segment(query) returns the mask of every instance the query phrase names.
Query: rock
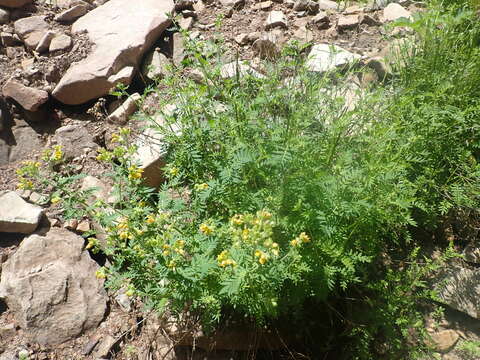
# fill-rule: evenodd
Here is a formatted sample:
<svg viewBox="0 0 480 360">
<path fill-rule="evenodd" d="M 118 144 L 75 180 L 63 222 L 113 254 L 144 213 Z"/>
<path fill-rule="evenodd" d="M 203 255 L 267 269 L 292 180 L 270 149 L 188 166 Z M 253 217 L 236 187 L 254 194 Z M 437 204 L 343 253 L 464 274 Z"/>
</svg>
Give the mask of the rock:
<svg viewBox="0 0 480 360">
<path fill-rule="evenodd" d="M 361 58 L 361 56 L 357 54 L 351 53 L 335 45 L 321 44 L 317 44 L 312 47 L 309 57 L 306 63 L 307 68 L 311 71 L 318 72 L 324 72 L 328 71 L 333 70 L 338 67 L 344 66 L 357 60 Z"/>
<path fill-rule="evenodd" d="M 360 23 L 360 16 L 358 15 L 348 15 L 346 16 L 341 16 L 338 20 L 337 26 L 340 31 L 348 30 L 353 29 L 358 27 Z"/>
<path fill-rule="evenodd" d="M 10 18 L 10 12 L 8 10 L 0 8 L 0 25 L 8 23 Z"/>
<path fill-rule="evenodd" d="M 329 0 L 319 0 L 318 2 L 320 11 L 321 10 L 337 10 L 339 6 L 339 5 L 337 2 Z"/>
<path fill-rule="evenodd" d="M 175 66 L 181 66 L 182 63 L 185 57 L 185 53 L 184 42 L 183 37 L 181 33 L 175 33 L 173 36 L 173 52 L 172 59 Z"/>
<path fill-rule="evenodd" d="M 88 12 L 88 5 L 86 4 L 78 4 L 62 12 L 54 17 L 54 20 L 62 23 L 66 23 L 71 22 L 84 15 Z"/>
<path fill-rule="evenodd" d="M 40 207 L 28 203 L 24 200 L 15 192 L 11 191 L 8 192 L 0 193 L 0 202 L 2 205 L 0 208 L 0 232 L 31 234 L 38 227 L 42 214 L 42 210 Z"/>
<path fill-rule="evenodd" d="M 95 274 L 98 266 L 84 249 L 84 238 L 65 230 L 55 228 L 49 231 L 46 236 L 32 235 L 22 241 L 18 249 L 2 266 L 2 275 L 0 283 L 0 298 L 4 299 L 22 329 L 36 342 L 43 345 L 52 345 L 61 343 L 74 338 L 83 332 L 98 325 L 103 318 L 106 310 L 107 295 L 103 287 L 103 281 L 96 278 Z"/>
<path fill-rule="evenodd" d="M 188 30 L 189 30 L 192 28 L 194 21 L 194 17 L 184 17 L 180 19 L 178 23 L 181 29 Z"/>
<path fill-rule="evenodd" d="M 84 126 L 71 124 L 63 126 L 57 129 L 54 134 L 53 139 L 56 143 L 62 147 L 65 159 L 71 159 L 82 156 L 86 151 L 95 150 L 99 147 L 94 141 L 93 135 L 89 133 L 89 132 Z"/>
<path fill-rule="evenodd" d="M 319 10 L 319 3 L 315 2 L 311 0 L 297 0 L 294 6 L 293 5 L 293 10 L 298 11 L 304 11 L 312 15 L 316 14 Z"/>
<path fill-rule="evenodd" d="M 270 9 L 273 5 L 272 1 L 266 1 L 253 5 L 253 9 L 258 10 L 266 10 Z"/>
<path fill-rule="evenodd" d="M 78 220 L 74 219 L 69 219 L 65 221 L 63 225 L 63 228 L 73 231 L 75 231 L 77 228 L 78 224 Z"/>
<path fill-rule="evenodd" d="M 15 336 L 16 332 L 15 324 L 11 323 L 0 327 L 0 340 L 6 341 L 7 339 L 12 337 Z M 1 261 L 0 263 L 1 265 Z"/>
<path fill-rule="evenodd" d="M 12 129 L 16 145 L 11 146 L 9 153 L 9 162 L 13 162 L 26 159 L 30 159 L 33 153 L 38 152 L 43 148 L 43 144 L 39 136 L 32 127 L 25 123 L 25 126 L 16 127 Z"/>
<path fill-rule="evenodd" d="M 55 36 L 55 32 L 51 31 L 47 31 L 42 38 L 36 48 L 35 51 L 39 53 L 42 53 L 48 50 L 51 42 L 52 40 Z"/>
<path fill-rule="evenodd" d="M 0 32 L 0 41 L 3 46 L 8 47 L 13 46 L 19 43 L 19 39 L 14 34 L 6 32 Z"/>
<path fill-rule="evenodd" d="M 115 296 L 115 299 L 123 311 L 128 312 L 130 312 L 132 307 L 131 305 L 132 301 L 130 297 L 128 296 L 123 292 L 122 292 Z"/>
<path fill-rule="evenodd" d="M 455 267 L 451 267 L 436 279 L 436 284 L 434 287 L 438 293 L 439 299 L 445 304 L 476 319 L 480 319 L 480 269 L 473 270 L 464 268 Z"/>
<path fill-rule="evenodd" d="M 470 244 L 464 249 L 463 254 L 463 255 L 466 261 L 472 263 L 476 264 L 480 264 L 480 248 L 477 247 Z"/>
<path fill-rule="evenodd" d="M 10 7 L 15 8 L 21 7 L 27 4 L 32 3 L 33 0 L 0 0 L 0 6 Z"/>
<path fill-rule="evenodd" d="M 83 220 L 79 222 L 76 228 L 76 231 L 83 233 L 87 232 L 91 230 L 91 227 L 89 221 L 85 220 Z"/>
<path fill-rule="evenodd" d="M 161 2 L 154 0 L 144 0 L 140 2 L 128 0 L 111 0 L 103 5 L 91 11 L 76 21 L 72 27 L 72 33 L 76 34 L 85 31 L 93 45 L 93 51 L 84 59 L 79 62 L 72 64 L 55 88 L 52 94 L 60 102 L 71 105 L 81 104 L 93 99 L 106 95 L 118 83 L 129 84 L 133 76 L 135 70 L 143 55 L 160 36 L 170 23 L 167 13 L 171 13 L 174 8 L 173 0 L 165 0 Z"/>
<path fill-rule="evenodd" d="M 64 51 L 69 49 L 72 45 L 72 40 L 70 36 L 63 34 L 61 35 L 53 38 L 50 44 L 49 48 L 49 52 Z"/>
<path fill-rule="evenodd" d="M 258 57 L 265 59 L 275 59 L 279 54 L 279 49 L 277 46 L 277 40 L 273 33 L 267 33 L 253 43 L 253 49 Z"/>
<path fill-rule="evenodd" d="M 175 11 L 179 12 L 188 9 L 193 9 L 193 7 L 196 1 L 192 0 L 179 0 L 175 2 Z"/>
<path fill-rule="evenodd" d="M 238 76 L 236 75 L 243 76 L 248 75 L 259 78 L 265 77 L 259 73 L 245 62 L 239 62 L 235 61 L 226 64 L 222 66 L 220 70 L 220 74 L 223 79 L 228 79 Z"/>
<path fill-rule="evenodd" d="M 233 8 L 238 8 L 242 7 L 245 3 L 245 0 L 220 0 L 220 2 L 223 6 Z"/>
<path fill-rule="evenodd" d="M 165 157 L 167 153 L 163 141 L 163 135 L 151 128 L 147 128 L 139 137 L 136 142 L 137 150 L 134 155 L 134 159 L 143 171 L 142 176 L 145 185 L 156 188 L 160 185 L 164 178 L 161 169 L 165 164 Z M 159 117 L 155 121 L 163 122 L 163 118 Z"/>
<path fill-rule="evenodd" d="M 106 335 L 99 344 L 97 349 L 93 354 L 95 358 L 104 358 L 109 357 L 111 351 L 117 341 L 115 338 L 109 335 Z"/>
<path fill-rule="evenodd" d="M 249 43 L 249 38 L 248 34 L 244 33 L 237 35 L 234 39 L 237 44 L 241 45 L 245 45 Z"/>
<path fill-rule="evenodd" d="M 321 29 L 328 28 L 329 26 L 330 21 L 328 16 L 325 12 L 321 11 L 311 20 L 311 24 L 312 23 L 316 25 Z"/>
<path fill-rule="evenodd" d="M 384 58 L 382 57 L 377 56 L 371 58 L 366 62 L 366 66 L 367 66 L 375 71 L 377 75 L 379 80 L 381 81 L 385 80 L 389 75 L 390 77 L 390 71 Z"/>
<path fill-rule="evenodd" d="M 14 22 L 14 28 L 15 32 L 20 38 L 24 39 L 30 34 L 36 32 L 40 32 L 42 33 L 48 30 L 48 23 L 45 21 L 43 16 L 32 16 L 30 17 L 23 18 Z"/>
<path fill-rule="evenodd" d="M 99 179 L 95 177 L 88 175 L 82 179 L 81 185 L 80 187 L 80 191 L 89 193 L 89 197 L 87 198 L 87 202 L 90 206 L 96 201 L 101 201 L 107 203 L 109 202 L 111 190 L 111 187 L 107 185 Z"/>
<path fill-rule="evenodd" d="M 431 340 L 426 343 L 431 346 L 438 352 L 444 353 L 450 351 L 454 347 L 457 342 L 459 338 L 459 334 L 453 330 L 449 329 L 450 330 L 445 330 L 430 334 Z"/>
<path fill-rule="evenodd" d="M 312 31 L 305 26 L 301 26 L 294 32 L 293 37 L 303 42 L 308 43 L 312 42 L 314 39 L 314 35 Z"/>
<path fill-rule="evenodd" d="M 142 74 L 146 77 L 152 80 L 157 80 L 163 78 L 167 72 L 167 68 L 171 63 L 167 56 L 161 53 L 159 49 L 155 49 L 148 53 L 145 57 L 142 68 Z"/>
<path fill-rule="evenodd" d="M 411 18 L 411 13 L 402 6 L 396 3 L 390 3 L 384 8 L 383 12 L 383 16 L 385 21 L 393 21 L 397 20 L 401 18 Z"/>
<path fill-rule="evenodd" d="M 137 93 L 134 93 L 121 105 L 111 114 L 108 116 L 107 120 L 113 123 L 120 124 L 125 124 L 130 116 L 134 114 L 138 108 L 138 103 L 141 99 L 141 95 Z"/>
<path fill-rule="evenodd" d="M 34 50 L 39 44 L 40 42 L 47 32 L 45 31 L 35 31 L 26 36 L 24 40 L 25 47 L 30 50 Z"/>
<path fill-rule="evenodd" d="M 276 27 L 280 27 L 287 28 L 287 20 L 285 14 L 281 11 L 275 11 L 275 10 L 270 12 L 267 19 L 265 24 L 265 28 L 268 30 Z"/>
</svg>

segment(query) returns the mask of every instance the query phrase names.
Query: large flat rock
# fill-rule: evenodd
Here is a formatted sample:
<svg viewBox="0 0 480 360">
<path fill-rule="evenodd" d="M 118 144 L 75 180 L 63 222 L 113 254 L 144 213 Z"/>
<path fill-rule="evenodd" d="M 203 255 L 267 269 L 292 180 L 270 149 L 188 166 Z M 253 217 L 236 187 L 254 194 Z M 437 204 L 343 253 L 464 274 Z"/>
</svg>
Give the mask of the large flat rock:
<svg viewBox="0 0 480 360">
<path fill-rule="evenodd" d="M 72 339 L 87 330 L 96 327 L 102 320 L 106 310 L 107 296 L 103 286 L 103 281 L 96 278 L 95 273 L 99 266 L 90 257 L 88 251 L 84 250 L 84 238 L 63 229 L 52 229 L 44 236 L 32 235 L 22 241 L 17 251 L 3 264 L 0 285 L 0 298 L 4 299 L 20 327 L 25 330 L 31 339 L 40 344 L 57 344 Z"/>
<path fill-rule="evenodd" d="M 39 223 L 42 213 L 42 209 L 23 200 L 16 192 L 9 191 L 7 192 L 0 192 L 0 232 L 18 233 L 29 234 L 35 231 Z"/>
<path fill-rule="evenodd" d="M 117 83 L 129 84 L 143 55 L 171 22 L 166 15 L 174 10 L 174 4 L 172 0 L 144 0 L 140 1 L 124 0 L 110 0 L 110 1 L 90 12 L 76 21 L 71 28 L 74 34 L 86 32 L 93 45 L 92 52 L 80 62 L 72 64 L 53 91 L 53 96 L 64 104 L 75 105 L 106 95 Z"/>
<path fill-rule="evenodd" d="M 480 319 L 480 269 L 469 269 L 452 266 L 437 278 L 435 289 L 438 291 L 438 295 L 441 302 L 456 310 L 464 313 L 476 319 Z"/>
</svg>

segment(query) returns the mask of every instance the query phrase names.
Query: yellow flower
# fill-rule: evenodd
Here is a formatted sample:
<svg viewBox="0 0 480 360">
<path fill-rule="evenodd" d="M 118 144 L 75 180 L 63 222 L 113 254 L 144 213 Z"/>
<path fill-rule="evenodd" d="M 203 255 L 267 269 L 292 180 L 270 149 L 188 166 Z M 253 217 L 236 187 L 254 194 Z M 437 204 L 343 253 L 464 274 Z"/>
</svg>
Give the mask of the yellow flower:
<svg viewBox="0 0 480 360">
<path fill-rule="evenodd" d="M 96 278 L 101 279 L 105 279 L 106 277 L 105 271 L 102 267 L 98 269 L 95 273 Z"/>
<path fill-rule="evenodd" d="M 150 214 L 150 215 L 147 216 L 146 223 L 150 225 L 151 224 L 155 223 L 155 218 L 154 216 Z"/>
<path fill-rule="evenodd" d="M 299 242 L 298 238 L 296 238 L 292 240 L 291 239 L 290 244 L 291 246 L 296 247 L 300 244 L 300 240 Z"/>
<path fill-rule="evenodd" d="M 217 256 L 217 260 L 220 262 L 227 259 L 228 257 L 228 252 L 229 251 L 225 250 L 223 251 Z"/>
<path fill-rule="evenodd" d="M 310 237 L 304 232 L 302 232 L 298 237 L 298 239 L 304 243 L 307 243 L 311 241 Z"/>
<path fill-rule="evenodd" d="M 208 236 L 208 235 L 212 234 L 214 230 L 213 227 L 204 223 L 199 226 L 199 231 Z"/>
<path fill-rule="evenodd" d="M 143 171 L 144 170 L 140 168 L 137 166 L 133 165 L 128 168 L 129 173 L 128 177 L 130 180 L 137 179 L 141 178 Z"/>
<path fill-rule="evenodd" d="M 90 238 L 86 247 L 84 248 L 87 249 L 87 250 L 92 248 L 98 244 L 98 243 L 97 239 L 93 238 Z"/>
<path fill-rule="evenodd" d="M 239 214 L 236 215 L 231 218 L 231 222 L 235 225 L 239 225 L 243 224 L 243 216 Z"/>
<path fill-rule="evenodd" d="M 200 191 L 208 189 L 209 185 L 207 183 L 204 183 L 200 184 L 196 184 L 195 187 L 196 190 Z"/>
<path fill-rule="evenodd" d="M 64 153 L 63 155 L 62 147 L 59 145 L 55 145 L 54 148 L 53 153 L 51 157 L 51 160 L 55 161 L 59 161 L 62 160 Z"/>
<path fill-rule="evenodd" d="M 256 258 L 257 257 L 260 257 L 262 255 L 262 251 L 258 250 L 256 250 L 254 254 Z"/>
<path fill-rule="evenodd" d="M 123 231 L 119 233 L 119 238 L 122 240 L 130 239 L 132 238 L 131 234 L 127 231 Z"/>
<path fill-rule="evenodd" d="M 125 295 L 129 296 L 127 297 L 132 297 L 134 294 L 134 290 L 132 288 L 128 289 L 125 293 Z"/>
<path fill-rule="evenodd" d="M 263 252 L 262 254 L 259 258 L 259 260 L 258 260 L 261 265 L 264 265 L 267 261 L 268 259 L 267 254 L 266 256 Z"/>
<path fill-rule="evenodd" d="M 175 167 L 172 167 L 171 169 L 170 167 L 169 174 L 173 176 L 177 176 L 179 172 L 179 169 Z"/>
<path fill-rule="evenodd" d="M 52 204 L 56 204 L 61 201 L 60 197 L 56 196 L 52 198 L 51 201 Z"/>
<path fill-rule="evenodd" d="M 119 134 L 114 133 L 115 134 L 112 134 L 111 141 L 112 145 L 114 143 L 120 142 L 121 140 L 121 138 Z"/>
</svg>

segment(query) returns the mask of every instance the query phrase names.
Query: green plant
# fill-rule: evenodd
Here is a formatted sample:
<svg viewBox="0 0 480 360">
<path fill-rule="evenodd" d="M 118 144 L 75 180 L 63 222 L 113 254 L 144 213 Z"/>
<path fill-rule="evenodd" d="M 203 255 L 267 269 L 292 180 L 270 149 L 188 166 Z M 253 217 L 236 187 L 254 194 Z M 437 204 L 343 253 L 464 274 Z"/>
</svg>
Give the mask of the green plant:
<svg viewBox="0 0 480 360">
<path fill-rule="evenodd" d="M 471 360 L 480 358 L 480 342 L 478 341 L 471 341 L 465 340 L 460 343 L 457 347 L 458 351 L 463 355 L 466 360 L 471 359 Z"/>
<path fill-rule="evenodd" d="M 142 186 L 142 170 L 134 159 L 136 149 L 129 129 L 123 129 L 111 139 L 117 146 L 113 151 L 101 150 L 97 159 L 111 166 L 116 203 L 62 202 L 67 210 L 72 208 L 97 221 L 105 230 L 105 242 L 90 237 L 88 246 L 104 251 L 112 265 L 98 270 L 97 277 L 107 277 L 109 287 L 125 287 L 127 296 L 142 296 L 151 307 L 197 318 L 210 330 L 228 315 L 244 317 L 263 325 L 282 317 L 303 324 L 313 303 L 335 321 L 354 358 L 367 359 L 374 355 L 404 358 L 423 352 L 421 317 L 417 305 L 435 297 L 424 282 L 441 263 L 418 258 L 420 241 L 412 237 L 412 228 L 434 228 L 444 216 L 460 208 L 479 209 L 479 101 L 475 95 L 480 83 L 478 45 L 479 26 L 472 11 L 455 7 L 445 10 L 436 8 L 406 24 L 418 32 L 415 56 L 401 61 L 390 84 L 365 95 L 352 110 L 346 106 L 345 91 L 348 87 L 343 73 L 316 75 L 304 68 L 303 46 L 287 46 L 277 63 L 264 62 L 257 73 L 237 59 L 229 64 L 236 71 L 227 77 L 218 39 L 210 43 L 186 38 L 187 57 L 182 65 L 201 74 L 202 81 L 192 81 L 182 69 L 161 80 L 161 106 L 176 110 L 161 112 L 162 121 L 149 123 L 161 135 L 165 151 L 164 184 L 156 190 Z M 53 183 L 73 185 L 70 176 L 54 174 Z M 36 166 L 30 165 L 20 175 L 28 182 Z M 338 339 L 321 342 L 322 351 L 328 351 Z M 145 114 L 136 115 L 142 120 L 153 120 Z M 441 261 L 453 255 L 449 248 Z"/>
</svg>

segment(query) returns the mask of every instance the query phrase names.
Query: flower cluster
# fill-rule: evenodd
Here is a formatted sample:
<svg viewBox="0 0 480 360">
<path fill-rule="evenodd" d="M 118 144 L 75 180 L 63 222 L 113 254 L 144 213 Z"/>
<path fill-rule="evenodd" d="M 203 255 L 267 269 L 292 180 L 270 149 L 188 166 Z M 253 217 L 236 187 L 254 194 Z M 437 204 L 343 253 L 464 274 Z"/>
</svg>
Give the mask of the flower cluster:
<svg viewBox="0 0 480 360">
<path fill-rule="evenodd" d="M 17 188 L 23 190 L 28 190 L 33 188 L 34 186 L 32 179 L 35 179 L 39 174 L 39 170 L 41 165 L 39 162 L 31 161 L 22 161 L 22 167 L 16 170 L 18 181 Z"/>
<path fill-rule="evenodd" d="M 217 257 L 218 265 L 225 268 L 225 267 L 230 266 L 234 267 L 236 266 L 236 262 L 232 259 L 231 260 L 230 255 L 228 251 L 227 250 L 223 250 Z"/>
<path fill-rule="evenodd" d="M 60 145 L 56 145 L 51 149 L 45 149 L 42 155 L 42 160 L 49 163 L 58 163 L 62 161 L 64 157 L 64 153 L 61 146 Z"/>
<path fill-rule="evenodd" d="M 135 180 L 140 179 L 143 173 L 143 169 L 142 169 L 135 165 L 131 165 L 128 169 L 128 176 L 129 180 Z"/>
<path fill-rule="evenodd" d="M 301 233 L 301 234 L 294 239 L 290 241 L 290 245 L 294 247 L 297 247 L 301 245 L 301 244 L 308 243 L 311 241 L 310 237 L 304 232 Z"/>
</svg>

